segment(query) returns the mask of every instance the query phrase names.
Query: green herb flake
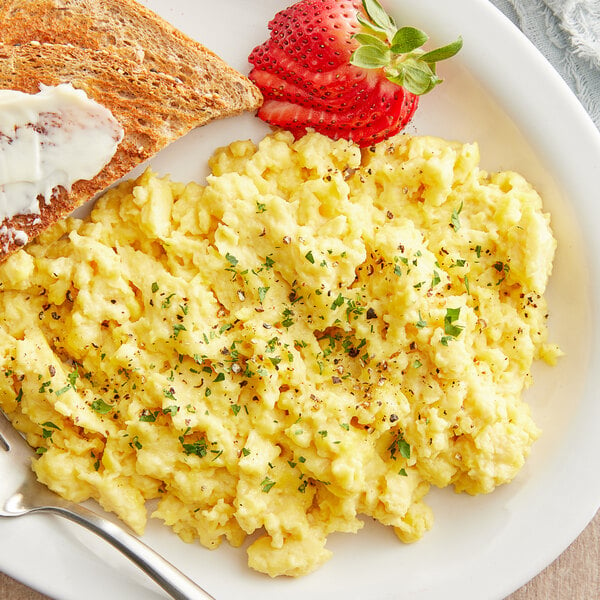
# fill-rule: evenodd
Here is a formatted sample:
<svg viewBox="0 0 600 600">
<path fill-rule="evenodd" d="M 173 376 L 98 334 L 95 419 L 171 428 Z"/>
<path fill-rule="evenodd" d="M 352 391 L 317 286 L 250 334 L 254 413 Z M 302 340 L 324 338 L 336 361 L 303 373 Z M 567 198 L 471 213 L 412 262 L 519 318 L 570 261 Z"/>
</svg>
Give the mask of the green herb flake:
<svg viewBox="0 0 600 600">
<path fill-rule="evenodd" d="M 162 308 L 165 309 L 169 307 L 171 303 L 171 299 L 175 296 L 175 293 L 171 293 L 170 295 L 165 298 L 161 305 Z"/>
<path fill-rule="evenodd" d="M 455 229 L 453 230 L 457 231 L 461 228 L 460 217 L 459 219 L 460 214 L 462 211 L 463 207 L 463 203 L 461 202 L 458 208 L 457 208 L 452 212 L 451 219 L 451 226 Z"/>
<path fill-rule="evenodd" d="M 331 306 L 331 310 L 334 310 L 343 305 L 345 300 L 341 292 L 333 302 Z"/>
<path fill-rule="evenodd" d="M 458 319 L 460 315 L 460 308 L 446 308 L 446 314 L 444 318 L 444 331 L 446 335 L 454 338 L 459 336 L 464 328 L 463 326 L 458 325 L 455 323 Z"/>
<path fill-rule="evenodd" d="M 225 257 L 229 264 L 234 267 L 237 266 L 238 262 L 239 262 L 237 258 L 228 252 L 227 252 Z"/>
<path fill-rule="evenodd" d="M 219 329 L 219 334 L 222 334 L 232 328 L 234 326 L 231 324 L 223 324 Z"/>
<path fill-rule="evenodd" d="M 176 400 L 174 393 L 176 391 L 172 388 L 168 388 L 170 389 L 163 389 L 163 395 L 167 398 L 171 399 L 172 400 Z"/>
<path fill-rule="evenodd" d="M 73 371 L 68 374 L 67 378 L 69 382 L 69 383 L 75 390 L 76 381 L 79 375 L 77 371 Z"/>
<path fill-rule="evenodd" d="M 307 260 L 312 264 L 316 263 L 315 262 L 314 255 L 313 257 L 312 251 L 309 251 L 305 256 L 306 260 Z"/>
<path fill-rule="evenodd" d="M 405 440 L 403 436 L 402 432 L 398 431 L 392 443 L 388 448 L 388 450 L 390 453 L 390 458 L 396 460 L 398 455 L 399 455 L 406 459 L 410 459 L 411 452 L 410 445 Z"/>
<path fill-rule="evenodd" d="M 155 422 L 156 418 L 160 411 L 154 411 L 154 412 L 148 409 L 144 409 L 141 413 L 139 419 L 140 422 Z"/>
<path fill-rule="evenodd" d="M 96 399 L 91 404 L 91 408 L 96 412 L 103 415 L 107 414 L 113 410 L 114 406 L 110 405 L 106 403 L 101 399 Z"/>
<path fill-rule="evenodd" d="M 134 448 L 134 446 L 137 450 L 141 450 L 143 447 L 141 443 L 139 441 L 138 436 L 135 436 L 129 444 L 130 447 Z"/>
<path fill-rule="evenodd" d="M 270 491 L 276 483 L 276 482 L 272 480 L 267 476 L 266 476 L 261 483 L 261 488 L 264 493 L 269 493 Z"/>
<path fill-rule="evenodd" d="M 259 300 L 261 304 L 264 302 L 267 293 L 270 288 L 268 286 L 264 287 L 259 287 L 258 290 Z"/>
<path fill-rule="evenodd" d="M 40 392 L 38 393 L 44 393 L 49 390 L 48 389 L 51 384 L 51 381 L 45 381 L 47 382 L 43 382 L 38 391 Z"/>
<path fill-rule="evenodd" d="M 61 431 L 61 428 L 52 422 L 48 421 L 47 421 L 43 423 L 42 422 L 42 427 L 46 427 L 57 430 Z"/>
<path fill-rule="evenodd" d="M 173 336 L 176 340 L 177 339 L 181 331 L 186 331 L 186 327 L 182 324 L 178 323 L 173 325 Z"/>
<path fill-rule="evenodd" d="M 179 436 L 179 440 L 182 446 L 183 450 L 186 455 L 195 455 L 201 458 L 205 457 L 208 451 L 206 439 L 197 440 L 191 443 L 186 443 L 184 436 Z"/>
</svg>

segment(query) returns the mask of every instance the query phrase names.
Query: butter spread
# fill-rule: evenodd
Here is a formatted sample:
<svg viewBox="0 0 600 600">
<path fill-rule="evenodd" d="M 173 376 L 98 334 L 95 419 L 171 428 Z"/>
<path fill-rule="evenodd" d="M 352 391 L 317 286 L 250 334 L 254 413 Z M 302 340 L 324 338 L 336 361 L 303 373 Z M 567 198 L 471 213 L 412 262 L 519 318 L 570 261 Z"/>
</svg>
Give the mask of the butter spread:
<svg viewBox="0 0 600 600">
<path fill-rule="evenodd" d="M 76 181 L 93 179 L 110 161 L 123 137 L 123 129 L 108 109 L 88 97 L 83 90 L 75 89 L 71 84 L 61 84 L 57 86 L 42 86 L 38 94 L 29 94 L 12 90 L 0 90 L 0 222 L 15 215 L 39 213 L 38 197 L 42 196 L 46 204 L 50 203 L 53 195 L 60 185 L 68 191 Z"/>
</svg>

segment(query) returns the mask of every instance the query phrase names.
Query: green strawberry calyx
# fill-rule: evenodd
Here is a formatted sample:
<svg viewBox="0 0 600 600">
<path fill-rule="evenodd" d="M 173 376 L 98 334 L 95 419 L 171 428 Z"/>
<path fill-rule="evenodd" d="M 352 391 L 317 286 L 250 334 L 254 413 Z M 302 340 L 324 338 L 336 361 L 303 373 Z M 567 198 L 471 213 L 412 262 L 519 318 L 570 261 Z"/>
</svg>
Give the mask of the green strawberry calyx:
<svg viewBox="0 0 600 600">
<path fill-rule="evenodd" d="M 457 54 L 463 45 L 462 38 L 442 47 L 425 52 L 421 47 L 430 39 L 422 30 L 412 27 L 404 27 L 398 28 L 393 18 L 389 16 L 377 0 L 361 0 L 367 18 L 360 13 L 357 14 L 357 21 L 370 33 L 362 32 L 352 36 L 361 44 L 351 56 L 350 63 L 355 66 L 368 69 L 377 69 L 382 68 L 387 79 L 401 86 L 415 95 L 422 95 L 430 91 L 443 80 L 436 75 L 436 63 L 450 58 Z"/>
</svg>

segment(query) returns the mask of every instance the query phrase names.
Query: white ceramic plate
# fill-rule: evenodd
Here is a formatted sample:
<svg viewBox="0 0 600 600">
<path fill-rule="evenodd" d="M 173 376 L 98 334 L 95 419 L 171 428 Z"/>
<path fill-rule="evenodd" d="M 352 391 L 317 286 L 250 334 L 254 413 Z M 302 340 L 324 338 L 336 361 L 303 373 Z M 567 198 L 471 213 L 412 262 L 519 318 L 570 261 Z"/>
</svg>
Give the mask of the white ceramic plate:
<svg viewBox="0 0 600 600">
<path fill-rule="evenodd" d="M 600 277 L 600 209 L 597 189 L 600 178 L 600 134 L 560 78 L 515 27 L 485 0 L 386 0 L 385 4 L 400 21 L 427 30 L 435 42 L 444 43 L 462 34 L 465 44 L 460 56 L 441 67 L 447 82 L 424 99 L 408 132 L 480 142 L 483 164 L 488 170 L 515 169 L 529 178 L 540 191 L 551 214 L 559 246 L 549 292 L 551 335 L 567 353 L 556 368 L 537 367 L 534 386 L 528 394 L 536 420 L 545 431 L 518 479 L 490 495 L 475 498 L 454 494 L 451 490 L 435 491 L 428 496 L 436 517 L 434 529 L 415 545 L 400 544 L 391 531 L 369 521 L 359 535 L 333 534 L 328 544 L 335 557 L 316 573 L 299 580 L 266 578 L 247 569 L 245 550 L 223 547 L 213 552 L 196 545 L 186 545 L 157 522 L 151 525 L 144 539 L 202 585 L 219 600 L 242 598 L 280 599 L 440 599 L 501 599 L 519 587 L 557 557 L 588 523 L 600 504 L 600 411 L 595 377 L 600 371 L 599 351 Z M 46 516 L 0 521 L 0 569 L 55 598 L 98 600 L 105 598 L 139 600 L 161 597 L 161 592 L 115 551 L 74 526 Z M 183 30 L 208 45 L 239 70 L 248 72 L 248 52 L 266 37 L 268 20 L 288 0 L 176 0 L 145 0 L 148 5 Z M 208 155 L 216 147 L 242 137 L 261 138 L 267 129 L 250 114 L 195 130 L 151 161 L 156 170 L 180 180 L 203 179 Z"/>
</svg>

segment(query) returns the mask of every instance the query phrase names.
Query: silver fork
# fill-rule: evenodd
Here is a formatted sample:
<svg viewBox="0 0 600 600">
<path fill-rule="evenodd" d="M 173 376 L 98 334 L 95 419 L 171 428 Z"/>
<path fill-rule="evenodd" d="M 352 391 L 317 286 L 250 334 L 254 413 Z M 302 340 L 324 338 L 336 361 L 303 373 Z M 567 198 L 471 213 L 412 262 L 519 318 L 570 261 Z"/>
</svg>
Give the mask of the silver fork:
<svg viewBox="0 0 600 600">
<path fill-rule="evenodd" d="M 32 450 L 25 440 L 14 428 L 4 414 L 0 410 L 0 517 L 13 517 L 35 512 L 47 512 L 57 514 L 85 527 L 95 533 L 114 546 L 139 567 L 171 596 L 178 600 L 216 600 L 201 588 L 170 563 L 136 537 L 120 527 L 82 506 L 63 499 L 38 482 L 31 468 Z"/>
</svg>

